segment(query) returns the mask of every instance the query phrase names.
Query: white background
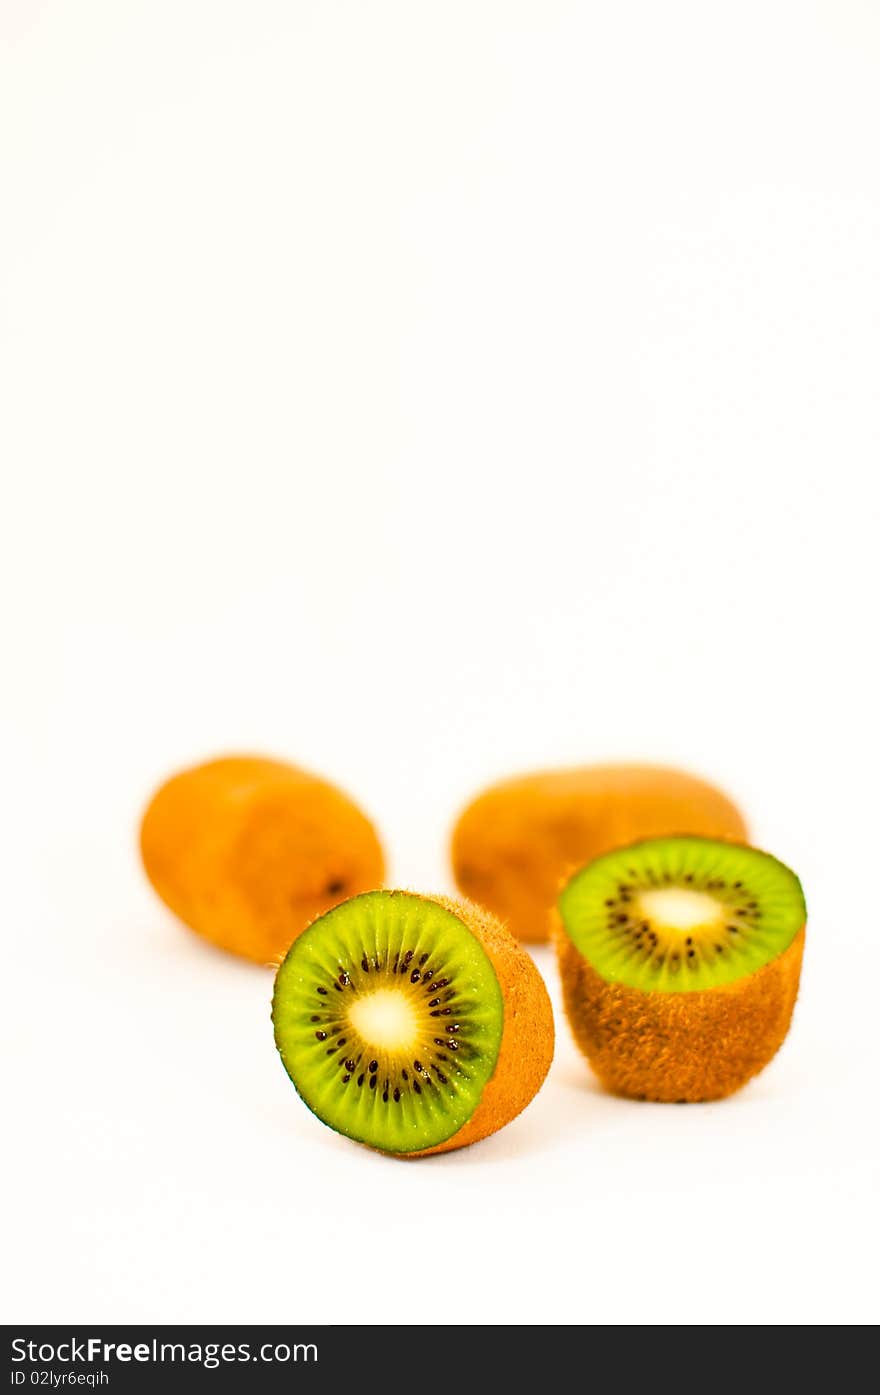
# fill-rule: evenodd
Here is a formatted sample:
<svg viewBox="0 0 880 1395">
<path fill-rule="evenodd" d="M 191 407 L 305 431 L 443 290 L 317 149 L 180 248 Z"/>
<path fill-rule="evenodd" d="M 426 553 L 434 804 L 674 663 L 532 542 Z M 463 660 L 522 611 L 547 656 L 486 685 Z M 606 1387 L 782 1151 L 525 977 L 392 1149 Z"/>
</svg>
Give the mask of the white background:
<svg viewBox="0 0 880 1395">
<path fill-rule="evenodd" d="M 3 0 L 0 84 L 0 447 L 3 469 L 3 1052 L 9 1068 L 5 1318 L 17 1321 L 376 1321 L 834 1323 L 877 1319 L 878 1159 L 877 656 L 880 321 L 880 14 L 871 0 L 621 3 L 223 0 Z M 136 819 L 153 786 L 179 764 L 237 748 L 286 756 L 343 783 L 379 821 L 396 885 L 449 889 L 446 841 L 455 812 L 485 781 L 516 770 L 612 756 L 681 763 L 724 784 L 751 814 L 755 838 L 800 871 L 811 910 L 802 994 L 789 1042 L 763 1077 L 727 1104 L 685 1108 L 628 1103 L 599 1094 L 558 1016 L 558 1053 L 548 1084 L 525 1115 L 492 1141 L 441 1159 L 402 1165 L 349 1144 L 312 1119 L 287 1081 L 271 1042 L 268 974 L 215 953 L 178 927 L 144 882 L 135 854 Z"/>
</svg>

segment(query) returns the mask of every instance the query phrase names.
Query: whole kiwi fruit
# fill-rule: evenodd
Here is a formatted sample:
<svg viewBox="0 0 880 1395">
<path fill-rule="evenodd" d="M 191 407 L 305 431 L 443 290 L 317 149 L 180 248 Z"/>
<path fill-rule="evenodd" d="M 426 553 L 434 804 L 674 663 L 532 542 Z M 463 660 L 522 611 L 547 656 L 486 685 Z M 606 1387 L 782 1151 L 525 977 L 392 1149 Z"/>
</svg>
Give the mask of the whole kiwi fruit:
<svg viewBox="0 0 880 1395">
<path fill-rule="evenodd" d="M 563 879 L 577 868 L 606 851 L 642 838 L 687 833 L 739 840 L 748 838 L 743 815 L 724 793 L 702 779 L 672 768 L 634 764 L 605 764 L 552 770 L 509 778 L 483 791 L 462 812 L 453 830 L 451 852 L 455 878 L 462 893 L 490 909 L 523 941 L 546 941 L 550 932 L 550 915 Z"/>
<path fill-rule="evenodd" d="M 277 963 L 293 940 L 316 915 L 357 892 L 380 886 L 385 878 L 382 846 L 371 822 L 346 794 L 324 779 L 285 762 L 256 756 L 227 756 L 186 769 L 165 782 L 150 801 L 141 823 L 140 846 L 146 874 L 161 898 L 185 924 L 218 947 L 263 964 Z"/>
</svg>

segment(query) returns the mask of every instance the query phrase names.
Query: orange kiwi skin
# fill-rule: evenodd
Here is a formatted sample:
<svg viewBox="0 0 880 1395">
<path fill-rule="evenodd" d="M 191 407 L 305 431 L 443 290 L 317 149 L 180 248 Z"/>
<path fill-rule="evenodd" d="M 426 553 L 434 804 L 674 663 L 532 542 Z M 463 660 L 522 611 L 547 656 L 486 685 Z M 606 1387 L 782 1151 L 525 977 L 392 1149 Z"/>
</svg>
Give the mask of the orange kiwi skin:
<svg viewBox="0 0 880 1395">
<path fill-rule="evenodd" d="M 802 928 L 780 955 L 753 973 L 731 983 L 696 992 L 650 992 L 605 980 L 571 942 L 556 911 L 552 925 L 562 983 L 564 1008 L 576 1042 L 599 1079 L 610 1091 L 631 1098 L 664 1102 L 700 1102 L 722 1099 L 737 1091 L 769 1063 L 786 1037 L 798 991 L 806 928 Z"/>
<path fill-rule="evenodd" d="M 550 931 L 550 914 L 561 885 L 569 873 L 603 853 L 649 837 L 686 833 L 745 842 L 748 833 L 742 814 L 724 793 L 696 776 L 671 768 L 634 764 L 610 764 L 547 771 L 511 778 L 486 789 L 462 812 L 452 833 L 451 853 L 456 882 L 464 895 L 491 909 L 524 942 L 546 941 Z"/>
<path fill-rule="evenodd" d="M 531 957 L 499 920 L 475 903 L 438 896 L 429 898 L 463 921 L 480 942 L 491 962 L 501 987 L 504 1004 L 502 1038 L 495 1068 L 470 1119 L 450 1138 L 432 1148 L 396 1156 L 407 1158 L 419 1158 L 460 1148 L 476 1142 L 500 1130 L 526 1108 L 543 1084 L 552 1062 L 555 1042 L 554 1020 L 550 1000 L 542 978 Z"/>
<path fill-rule="evenodd" d="M 186 925 L 217 947 L 265 965 L 276 963 L 313 918 L 354 894 L 381 886 L 385 874 L 383 851 L 373 825 L 345 793 L 321 778 L 283 761 L 237 754 L 206 762 L 175 774 L 156 791 L 144 813 L 140 831 L 140 850 L 145 871 L 156 892 Z"/>
</svg>

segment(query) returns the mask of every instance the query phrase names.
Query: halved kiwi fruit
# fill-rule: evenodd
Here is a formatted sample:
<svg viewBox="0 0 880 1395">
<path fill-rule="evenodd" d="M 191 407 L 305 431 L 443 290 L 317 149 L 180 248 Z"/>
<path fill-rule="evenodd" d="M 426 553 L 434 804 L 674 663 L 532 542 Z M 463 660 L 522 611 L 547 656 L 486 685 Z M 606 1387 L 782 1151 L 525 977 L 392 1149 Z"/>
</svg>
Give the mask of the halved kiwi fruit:
<svg viewBox="0 0 880 1395">
<path fill-rule="evenodd" d="M 806 918 L 804 895 L 795 873 L 773 857 L 752 847 L 696 837 L 650 839 L 596 858 L 568 881 L 559 897 L 556 938 L 566 1011 L 578 1044 L 603 1082 L 619 1094 L 655 1100 L 692 1101 L 720 1098 L 734 1092 L 768 1063 L 786 1036 L 798 988 Z"/>
<path fill-rule="evenodd" d="M 377 891 L 354 897 L 319 917 L 291 946 L 276 976 L 272 1013 L 276 1043 L 289 1076 L 308 1107 L 332 1129 L 379 1150 L 404 1155 L 443 1151 L 475 1141 L 505 1125 L 529 1103 L 547 1074 L 553 1050 L 552 1013 L 544 985 L 532 961 L 500 923 L 474 905 L 398 891 Z"/>
</svg>

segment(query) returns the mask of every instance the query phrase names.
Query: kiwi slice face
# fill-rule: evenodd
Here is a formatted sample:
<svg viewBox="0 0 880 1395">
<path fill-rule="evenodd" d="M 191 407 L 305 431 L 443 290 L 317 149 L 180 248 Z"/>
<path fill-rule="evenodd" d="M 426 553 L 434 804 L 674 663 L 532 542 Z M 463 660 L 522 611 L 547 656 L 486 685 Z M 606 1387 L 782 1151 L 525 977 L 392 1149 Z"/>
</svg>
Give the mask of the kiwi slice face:
<svg viewBox="0 0 880 1395">
<path fill-rule="evenodd" d="M 502 991 L 490 959 L 474 933 L 458 917 L 434 901 L 403 891 L 376 891 L 354 897 L 322 915 L 294 941 L 277 973 L 273 1002 L 275 1040 L 287 1072 L 305 1103 L 323 1122 L 344 1135 L 386 1152 L 405 1153 L 428 1149 L 452 1137 L 471 1118 L 496 1065 L 502 1037 L 504 1014 Z"/>
<path fill-rule="evenodd" d="M 711 989 L 746 977 L 784 952 L 805 923 L 806 911 L 801 885 L 793 872 L 770 855 L 745 846 L 696 837 L 674 837 L 649 840 L 603 855 L 578 872 L 565 886 L 558 902 L 562 923 L 571 941 L 604 980 L 651 992 L 678 993 Z"/>
</svg>

